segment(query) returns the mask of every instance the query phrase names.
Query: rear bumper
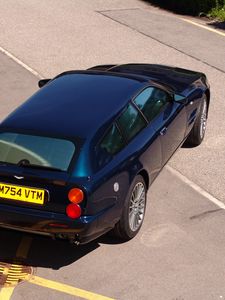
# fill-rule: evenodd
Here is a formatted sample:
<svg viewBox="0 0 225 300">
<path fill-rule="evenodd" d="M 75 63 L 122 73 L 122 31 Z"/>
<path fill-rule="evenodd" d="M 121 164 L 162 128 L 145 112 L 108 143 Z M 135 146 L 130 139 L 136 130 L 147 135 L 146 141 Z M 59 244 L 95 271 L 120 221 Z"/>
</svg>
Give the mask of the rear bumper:
<svg viewBox="0 0 225 300">
<path fill-rule="evenodd" d="M 109 220 L 108 216 L 112 214 L 112 206 L 92 216 L 83 216 L 74 220 L 61 213 L 56 213 L 21 207 L 17 207 L 0 204 L 0 227 L 10 229 L 37 234 L 46 235 L 56 238 L 59 237 L 64 238 L 84 244 L 96 238 L 114 226 L 108 222 L 106 224 L 105 220 Z"/>
</svg>

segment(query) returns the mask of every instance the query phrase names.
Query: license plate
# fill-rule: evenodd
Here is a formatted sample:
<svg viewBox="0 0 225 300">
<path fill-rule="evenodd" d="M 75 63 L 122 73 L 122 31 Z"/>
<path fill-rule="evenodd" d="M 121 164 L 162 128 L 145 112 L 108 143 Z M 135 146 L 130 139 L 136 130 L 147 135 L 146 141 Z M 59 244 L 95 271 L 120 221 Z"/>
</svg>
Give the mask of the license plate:
<svg viewBox="0 0 225 300">
<path fill-rule="evenodd" d="M 8 199 L 18 201 L 31 203 L 43 205 L 44 203 L 45 198 L 46 190 L 42 189 L 33 188 L 15 185 L 0 183 L 0 198 Z"/>
</svg>

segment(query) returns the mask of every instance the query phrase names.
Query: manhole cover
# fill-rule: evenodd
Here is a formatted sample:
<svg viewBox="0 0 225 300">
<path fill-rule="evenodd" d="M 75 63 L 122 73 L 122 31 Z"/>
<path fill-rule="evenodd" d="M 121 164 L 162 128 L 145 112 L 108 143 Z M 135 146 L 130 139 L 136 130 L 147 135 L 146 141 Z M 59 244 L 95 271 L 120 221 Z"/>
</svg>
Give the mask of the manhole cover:
<svg viewBox="0 0 225 300">
<path fill-rule="evenodd" d="M 26 280 L 26 281 L 30 279 L 30 278 L 33 274 L 33 268 L 29 266 L 26 266 L 14 264 L 0 263 L 0 287 L 3 286 L 5 287 L 10 286 L 15 286 L 21 282 Z"/>
</svg>

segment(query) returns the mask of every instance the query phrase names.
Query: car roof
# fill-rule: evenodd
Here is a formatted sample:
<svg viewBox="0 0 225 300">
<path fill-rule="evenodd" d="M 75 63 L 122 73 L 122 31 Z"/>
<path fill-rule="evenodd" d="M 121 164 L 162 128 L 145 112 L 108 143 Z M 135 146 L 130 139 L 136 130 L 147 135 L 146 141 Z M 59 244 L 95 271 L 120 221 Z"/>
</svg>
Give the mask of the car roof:
<svg viewBox="0 0 225 300">
<path fill-rule="evenodd" d="M 74 71 L 61 74 L 47 84 L 37 92 L 23 104 L 7 117 L 1 124 L 1 128 L 7 128 L 14 131 L 29 131 L 39 133 L 47 133 L 60 136 L 86 138 L 90 135 L 94 134 L 98 129 L 103 127 L 109 122 L 119 113 L 132 97 L 137 92 L 146 85 L 146 79 L 142 76 L 136 76 L 121 74 L 110 74 L 109 72 L 89 71 Z"/>
</svg>

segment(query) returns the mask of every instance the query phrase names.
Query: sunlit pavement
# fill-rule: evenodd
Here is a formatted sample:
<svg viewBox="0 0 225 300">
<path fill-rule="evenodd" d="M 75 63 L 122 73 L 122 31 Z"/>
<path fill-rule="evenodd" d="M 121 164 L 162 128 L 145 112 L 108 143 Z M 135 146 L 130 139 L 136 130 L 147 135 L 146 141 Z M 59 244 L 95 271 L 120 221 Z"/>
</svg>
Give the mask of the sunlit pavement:
<svg viewBox="0 0 225 300">
<path fill-rule="evenodd" d="M 66 242 L 0 229 L 0 300 L 45 299 L 115 299 L 130 300 L 135 299 L 166 300 L 225 299 L 224 218 L 224 210 L 179 177 L 166 168 L 153 185 L 148 194 L 148 205 L 144 225 L 137 237 L 128 243 L 120 243 L 109 236 L 105 236 L 85 246 L 76 247 Z M 134 0 L 128 1 L 81 1 L 57 1 L 39 2 L 22 0 L 18 2 L 0 0 L 1 24 L 5 30 L 0 31 L 1 46 L 19 60 L 15 62 L 4 54 L 0 54 L 1 109 L 0 114 L 1 119 L 37 89 L 37 78 L 30 71 L 50 77 L 67 69 L 83 68 L 102 63 L 139 62 L 162 63 L 200 70 L 206 73 L 210 81 L 212 92 L 212 100 L 206 138 L 203 144 L 195 149 L 180 149 L 171 162 L 172 166 L 220 200 L 225 201 L 223 168 L 225 156 L 224 118 L 225 112 L 224 99 L 225 65 L 219 54 L 224 48 L 224 37 L 203 28 L 180 21 L 174 21 L 178 17 L 153 9 L 149 9 L 144 2 Z M 29 72 L 19 65 L 20 60 L 32 68 Z M 186 37 L 183 41 L 182 35 Z"/>
</svg>

